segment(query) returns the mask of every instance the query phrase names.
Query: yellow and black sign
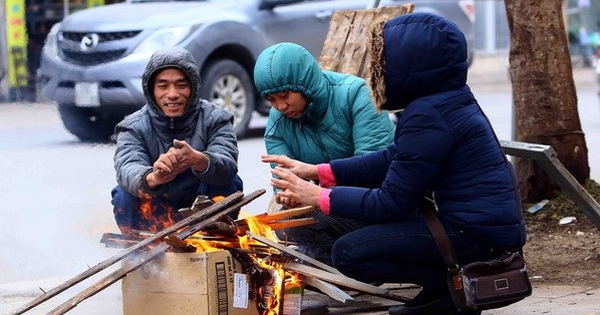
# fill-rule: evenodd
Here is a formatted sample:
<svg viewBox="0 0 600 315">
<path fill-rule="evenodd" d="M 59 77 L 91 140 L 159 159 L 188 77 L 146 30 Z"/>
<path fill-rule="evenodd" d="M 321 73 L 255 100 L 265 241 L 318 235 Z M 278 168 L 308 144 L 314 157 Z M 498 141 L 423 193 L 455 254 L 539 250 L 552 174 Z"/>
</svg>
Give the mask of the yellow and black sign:
<svg viewBox="0 0 600 315">
<path fill-rule="evenodd" d="M 7 40 L 8 56 L 8 68 L 9 88 L 23 87 L 28 85 L 27 52 L 27 37 L 25 23 L 25 13 L 24 0 L 6 0 L 5 3 Z"/>
</svg>

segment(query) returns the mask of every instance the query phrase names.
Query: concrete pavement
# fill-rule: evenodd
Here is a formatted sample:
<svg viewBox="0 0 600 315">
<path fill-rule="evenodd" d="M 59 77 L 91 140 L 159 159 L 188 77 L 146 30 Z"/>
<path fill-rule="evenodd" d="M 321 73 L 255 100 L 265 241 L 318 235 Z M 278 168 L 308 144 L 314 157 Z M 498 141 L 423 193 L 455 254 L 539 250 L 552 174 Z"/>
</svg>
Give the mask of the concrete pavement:
<svg viewBox="0 0 600 315">
<path fill-rule="evenodd" d="M 548 286 L 542 283 L 538 283 L 534 282 L 534 290 L 532 296 L 522 301 L 504 308 L 482 312 L 487 315 L 526 315 L 537 314 L 560 315 L 566 314 L 573 315 L 600 315 L 600 283 L 594 288 L 574 286 Z M 488 91 L 505 91 L 510 90 L 510 82 L 508 74 L 508 57 L 506 53 L 499 53 L 494 55 L 478 56 L 474 63 L 469 75 L 469 83 L 475 93 Z M 0 270 L 0 314 L 8 314 L 38 296 L 43 290 L 47 291 L 61 284 L 68 279 L 41 279 L 37 281 L 32 281 L 13 283 L 2 283 L 2 274 Z M 68 314 L 95 315 L 122 315 L 122 296 L 120 290 L 120 283 L 117 282 L 99 293 L 87 299 L 71 310 Z M 329 304 L 329 314 L 349 314 L 352 308 L 352 314 L 360 315 L 373 314 L 387 314 L 387 308 L 395 302 L 367 295 L 356 295 L 357 302 L 352 303 L 352 307 L 335 303 L 325 296 L 310 292 L 304 297 L 308 300 L 321 300 Z M 26 313 L 31 315 L 46 314 L 65 301 L 80 292 L 100 278 L 93 278 L 55 297 Z M 573 73 L 574 78 L 577 88 L 597 89 L 598 85 L 595 80 L 593 69 L 575 67 Z M 197 314 L 204 314 L 203 309 Z"/>
</svg>

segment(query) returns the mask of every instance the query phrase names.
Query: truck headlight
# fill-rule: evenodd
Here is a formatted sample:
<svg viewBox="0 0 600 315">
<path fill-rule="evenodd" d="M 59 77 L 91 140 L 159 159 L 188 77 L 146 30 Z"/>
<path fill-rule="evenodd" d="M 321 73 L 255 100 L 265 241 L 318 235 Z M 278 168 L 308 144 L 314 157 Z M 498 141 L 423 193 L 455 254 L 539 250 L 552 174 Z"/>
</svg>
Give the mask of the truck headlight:
<svg viewBox="0 0 600 315">
<path fill-rule="evenodd" d="M 174 46 L 180 42 L 187 37 L 191 30 L 193 26 L 178 26 L 158 30 L 151 34 L 144 40 L 140 44 L 134 51 L 134 53 L 154 53 L 157 49 L 165 47 L 170 47 Z"/>
</svg>

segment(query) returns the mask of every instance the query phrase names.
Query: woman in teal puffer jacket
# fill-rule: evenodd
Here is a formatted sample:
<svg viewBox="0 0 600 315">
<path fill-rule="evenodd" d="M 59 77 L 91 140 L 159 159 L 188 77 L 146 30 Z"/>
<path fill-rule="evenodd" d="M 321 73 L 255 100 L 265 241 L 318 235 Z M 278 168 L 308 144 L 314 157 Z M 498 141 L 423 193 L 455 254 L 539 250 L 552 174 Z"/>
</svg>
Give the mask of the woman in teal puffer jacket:
<svg viewBox="0 0 600 315">
<path fill-rule="evenodd" d="M 267 153 L 271 155 L 285 155 L 293 159 L 312 164 L 327 163 L 331 160 L 365 154 L 387 147 L 393 140 L 395 127 L 387 112 L 378 112 L 373 105 L 365 79 L 355 76 L 321 69 L 314 57 L 302 46 L 287 42 L 273 45 L 264 50 L 257 59 L 254 71 L 254 80 L 258 90 L 272 105 L 264 135 Z M 368 223 L 328 216 L 323 216 L 319 211 L 312 215 L 320 223 L 305 227 L 288 229 L 280 232 L 280 237 L 297 243 L 302 251 L 326 263 L 330 263 L 330 252 L 333 242 L 342 235 L 363 226 Z M 286 207 L 297 206 L 291 200 L 279 199 L 275 202 Z"/>
</svg>

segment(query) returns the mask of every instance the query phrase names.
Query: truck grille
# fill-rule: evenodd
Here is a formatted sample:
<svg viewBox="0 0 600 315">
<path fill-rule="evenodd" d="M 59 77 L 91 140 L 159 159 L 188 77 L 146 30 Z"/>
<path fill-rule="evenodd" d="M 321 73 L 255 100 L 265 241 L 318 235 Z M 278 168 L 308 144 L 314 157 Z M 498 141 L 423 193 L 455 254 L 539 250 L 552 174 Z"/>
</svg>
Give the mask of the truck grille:
<svg viewBox="0 0 600 315">
<path fill-rule="evenodd" d="M 82 40 L 85 35 L 92 33 L 96 33 L 99 37 L 99 43 L 117 40 L 126 39 L 134 37 L 142 31 L 125 31 L 123 32 L 104 32 L 106 33 L 98 32 L 61 32 L 62 37 L 66 40 L 73 41 L 78 43 Z"/>
<path fill-rule="evenodd" d="M 122 57 L 126 50 L 127 49 L 120 49 L 116 50 L 105 51 L 95 52 L 91 52 L 71 51 L 63 50 L 62 53 L 64 59 L 73 63 L 80 65 L 95 65 L 104 63 L 116 60 Z"/>
<path fill-rule="evenodd" d="M 114 41 L 130 39 L 134 37 L 142 31 L 124 31 L 122 32 L 61 32 L 59 35 L 59 41 L 70 42 L 70 44 L 64 45 L 59 45 L 62 58 L 69 62 L 80 65 L 96 65 L 116 60 L 123 57 L 126 51 L 126 48 L 111 49 L 103 48 L 103 45 Z M 93 33 L 98 35 L 98 46 L 93 51 L 82 51 L 76 48 L 85 36 Z M 110 45 L 114 48 L 115 44 Z"/>
</svg>

